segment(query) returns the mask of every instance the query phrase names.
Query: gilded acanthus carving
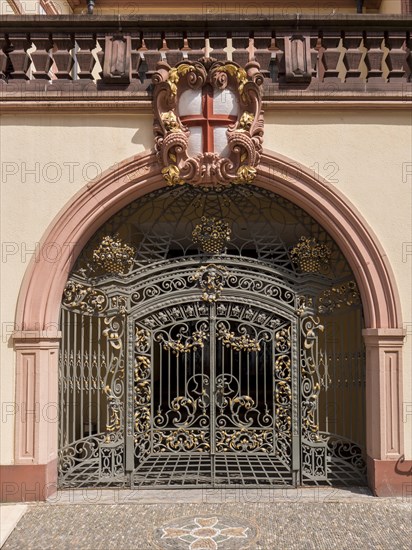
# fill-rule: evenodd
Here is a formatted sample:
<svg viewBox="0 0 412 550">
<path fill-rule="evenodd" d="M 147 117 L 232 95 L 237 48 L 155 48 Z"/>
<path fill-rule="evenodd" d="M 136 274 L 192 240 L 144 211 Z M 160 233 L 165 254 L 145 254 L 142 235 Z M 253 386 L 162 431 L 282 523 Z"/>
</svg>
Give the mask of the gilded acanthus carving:
<svg viewBox="0 0 412 550">
<path fill-rule="evenodd" d="M 153 77 L 154 89 L 154 122 L 155 148 L 158 160 L 162 168 L 163 177 L 170 186 L 187 183 L 194 185 L 204 184 L 218 186 L 234 183 L 249 183 L 253 181 L 262 150 L 263 132 L 262 93 L 263 76 L 259 71 L 259 64 L 252 60 L 243 68 L 231 61 L 220 62 L 210 58 L 204 58 L 197 61 L 184 60 L 172 68 L 164 61 L 159 62 Z M 198 93 L 198 99 L 202 106 L 195 116 L 184 116 L 181 102 L 182 94 L 189 90 Z M 234 110 L 226 109 L 226 116 L 220 112 L 214 113 L 214 102 L 217 95 L 225 91 L 231 93 L 234 100 Z M 217 126 L 226 128 L 227 146 L 219 153 L 214 145 L 214 132 Z M 195 152 L 189 145 L 192 126 L 200 127 L 203 134 L 203 145 L 199 145 Z"/>
</svg>

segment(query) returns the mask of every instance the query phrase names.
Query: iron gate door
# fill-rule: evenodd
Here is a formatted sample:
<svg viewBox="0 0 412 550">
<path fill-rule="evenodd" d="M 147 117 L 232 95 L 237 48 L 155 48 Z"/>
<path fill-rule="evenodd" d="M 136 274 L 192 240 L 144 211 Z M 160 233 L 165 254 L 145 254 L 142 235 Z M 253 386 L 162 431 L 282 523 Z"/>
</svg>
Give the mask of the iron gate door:
<svg viewBox="0 0 412 550">
<path fill-rule="evenodd" d="M 172 301 L 142 317 L 134 318 L 129 325 L 129 338 L 134 344 L 130 357 L 134 366 L 129 375 L 128 385 L 132 398 L 127 404 L 126 468 L 132 471 L 132 486 L 174 486 L 271 484 L 282 485 L 296 484 L 299 467 L 297 338 L 297 321 L 249 295 L 233 293 L 228 296 L 199 301 L 198 296 Z"/>
</svg>

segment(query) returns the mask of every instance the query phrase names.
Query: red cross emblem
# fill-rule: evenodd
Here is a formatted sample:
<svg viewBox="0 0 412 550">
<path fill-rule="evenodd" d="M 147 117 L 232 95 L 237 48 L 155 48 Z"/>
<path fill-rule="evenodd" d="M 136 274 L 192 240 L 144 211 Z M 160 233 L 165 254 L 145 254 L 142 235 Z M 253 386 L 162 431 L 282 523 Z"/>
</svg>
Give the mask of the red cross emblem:
<svg viewBox="0 0 412 550">
<path fill-rule="evenodd" d="M 238 117 L 234 115 L 220 114 L 215 114 L 213 111 L 213 100 L 214 98 L 212 86 L 207 85 L 202 88 L 201 114 L 197 115 L 190 115 L 180 116 L 181 123 L 189 127 L 199 126 L 202 128 L 203 144 L 203 153 L 214 153 L 214 133 L 213 131 L 215 127 L 226 127 L 237 121 Z"/>
</svg>

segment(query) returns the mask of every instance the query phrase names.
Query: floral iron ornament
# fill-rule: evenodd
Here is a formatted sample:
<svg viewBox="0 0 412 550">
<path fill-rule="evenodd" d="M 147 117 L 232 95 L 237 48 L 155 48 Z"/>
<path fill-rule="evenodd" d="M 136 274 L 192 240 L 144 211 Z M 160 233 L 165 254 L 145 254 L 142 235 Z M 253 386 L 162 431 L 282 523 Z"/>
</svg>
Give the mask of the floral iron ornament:
<svg viewBox="0 0 412 550">
<path fill-rule="evenodd" d="M 330 262 L 331 250 L 324 244 L 317 242 L 315 238 L 309 238 L 302 236 L 297 244 L 291 249 L 291 257 L 293 261 L 303 273 L 319 273 L 328 271 Z"/>
<path fill-rule="evenodd" d="M 235 183 L 251 183 L 254 179 L 262 150 L 263 132 L 262 91 L 263 77 L 259 70 L 259 64 L 254 61 L 248 62 L 244 68 L 233 62 L 220 62 L 210 58 L 204 58 L 197 61 L 184 60 L 172 68 L 164 61 L 159 62 L 153 76 L 154 90 L 154 119 L 155 148 L 164 178 L 169 185 L 182 184 L 220 186 Z"/>
<path fill-rule="evenodd" d="M 213 217 L 209 218 L 203 216 L 200 223 L 196 225 L 192 233 L 193 242 L 198 245 L 200 249 L 209 254 L 219 254 L 223 253 L 229 240 L 230 240 L 231 232 L 228 223 Z"/>
<path fill-rule="evenodd" d="M 94 264 L 108 273 L 113 273 L 122 275 L 127 273 L 133 265 L 133 259 L 135 252 L 134 248 L 122 242 L 122 240 L 116 235 L 113 237 L 107 234 L 102 240 L 98 247 L 93 252 L 93 260 Z"/>
</svg>

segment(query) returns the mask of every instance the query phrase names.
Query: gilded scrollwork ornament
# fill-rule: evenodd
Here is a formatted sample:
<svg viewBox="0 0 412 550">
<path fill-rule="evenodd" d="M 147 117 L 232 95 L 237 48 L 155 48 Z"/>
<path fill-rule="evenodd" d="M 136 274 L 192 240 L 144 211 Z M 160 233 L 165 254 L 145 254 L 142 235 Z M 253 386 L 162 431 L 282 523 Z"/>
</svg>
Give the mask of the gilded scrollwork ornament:
<svg viewBox="0 0 412 550">
<path fill-rule="evenodd" d="M 164 61 L 158 63 L 157 70 L 153 75 L 154 92 L 153 96 L 155 148 L 164 179 L 170 185 L 180 185 L 184 183 L 195 185 L 223 186 L 232 183 L 251 183 L 256 175 L 256 168 L 260 161 L 263 138 L 262 86 L 263 80 L 257 61 L 249 61 L 244 68 L 231 61 L 220 62 L 212 58 L 204 58 L 197 61 L 184 60 L 171 67 Z M 191 134 L 188 117 L 181 114 L 181 97 L 188 90 L 212 97 L 226 91 L 233 95 L 237 113 L 227 116 L 227 121 L 223 125 L 226 129 L 227 146 L 222 154 L 217 152 L 214 146 L 204 141 L 202 150 L 193 150 L 189 143 Z M 209 126 L 211 114 L 200 114 L 196 116 L 204 116 L 204 123 Z"/>
<path fill-rule="evenodd" d="M 63 292 L 63 304 L 66 308 L 79 311 L 87 314 L 91 314 L 103 312 L 107 308 L 108 302 L 106 294 L 102 291 L 97 289 L 90 285 L 86 285 L 69 279 Z"/>
<path fill-rule="evenodd" d="M 200 267 L 196 271 L 188 280 L 197 281 L 202 291 L 202 297 L 203 301 L 210 303 L 216 302 L 220 296 L 229 273 L 224 267 L 213 264 L 208 264 Z"/>
<path fill-rule="evenodd" d="M 120 350 L 123 345 L 124 317 L 122 314 L 119 314 L 114 316 L 104 318 L 104 323 L 106 326 L 102 333 L 107 339 L 113 349 Z"/>
<path fill-rule="evenodd" d="M 319 369 L 324 360 L 322 352 L 318 349 L 318 334 L 324 330 L 324 326 L 320 322 L 320 318 L 309 315 L 303 319 L 301 327 L 303 340 L 303 344 L 301 352 L 301 389 L 302 397 L 301 406 L 302 410 L 301 414 L 302 420 L 302 435 L 307 441 L 317 442 L 321 440 L 317 418 L 319 397 L 321 386 L 321 377 Z"/>
<path fill-rule="evenodd" d="M 233 431 L 223 430 L 218 430 L 216 436 L 216 450 L 219 452 L 224 452 L 231 451 L 247 453 L 252 451 L 265 453 L 273 451 L 273 430 L 266 430 L 252 431 L 242 427 L 240 430 Z"/>
<path fill-rule="evenodd" d="M 247 334 L 243 334 L 236 336 L 234 332 L 223 327 L 218 330 L 218 339 L 222 341 L 223 345 L 229 347 L 235 351 L 257 352 L 261 350 L 260 342 Z"/>
<path fill-rule="evenodd" d="M 332 313 L 337 309 L 342 309 L 346 307 L 356 306 L 360 304 L 360 294 L 356 282 L 352 280 L 332 287 L 322 292 L 318 299 L 317 309 L 319 314 L 325 314 Z"/>
<path fill-rule="evenodd" d="M 191 336 L 185 337 L 181 334 L 175 339 L 166 340 L 161 332 L 156 338 L 162 345 L 165 350 L 170 350 L 176 354 L 176 355 L 189 353 L 192 350 L 196 351 L 199 348 L 203 348 L 204 344 L 208 337 L 208 334 L 203 330 L 198 330 L 193 332 Z"/>
<path fill-rule="evenodd" d="M 122 404 L 121 399 L 118 398 L 110 387 L 111 386 L 106 386 L 104 389 L 107 399 L 109 414 L 108 421 L 106 425 L 106 436 L 105 440 L 108 444 L 112 439 L 112 434 L 120 431 L 122 424 L 121 420 L 122 416 Z"/>
</svg>

